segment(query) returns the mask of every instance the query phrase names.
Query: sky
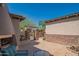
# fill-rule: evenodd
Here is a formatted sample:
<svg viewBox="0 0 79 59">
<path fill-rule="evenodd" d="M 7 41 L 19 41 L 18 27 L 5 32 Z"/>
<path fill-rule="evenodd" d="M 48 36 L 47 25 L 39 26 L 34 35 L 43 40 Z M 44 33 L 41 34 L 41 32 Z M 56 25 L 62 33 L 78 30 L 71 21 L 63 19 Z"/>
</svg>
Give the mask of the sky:
<svg viewBox="0 0 79 59">
<path fill-rule="evenodd" d="M 74 13 L 75 13 L 79 12 L 79 4 L 75 3 L 74 4 L 62 3 L 9 3 L 8 5 L 7 3 L 9 10 L 9 12 L 12 13 L 24 16 L 27 18 L 25 19 L 28 19 L 35 23 L 36 24 L 40 23 L 39 22 L 39 21 L 43 21 L 52 19 L 60 17 Z"/>
</svg>

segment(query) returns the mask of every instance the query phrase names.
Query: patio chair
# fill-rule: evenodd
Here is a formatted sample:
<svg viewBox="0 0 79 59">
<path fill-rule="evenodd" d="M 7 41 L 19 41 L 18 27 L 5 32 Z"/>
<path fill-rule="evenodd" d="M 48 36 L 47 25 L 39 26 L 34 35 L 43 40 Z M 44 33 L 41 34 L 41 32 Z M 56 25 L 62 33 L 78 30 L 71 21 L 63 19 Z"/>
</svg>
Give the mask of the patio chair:
<svg viewBox="0 0 79 59">
<path fill-rule="evenodd" d="M 2 56 L 28 56 L 28 50 L 16 50 L 16 45 L 11 45 L 6 48 L 2 48 L 1 51 Z"/>
<path fill-rule="evenodd" d="M 49 53 L 47 51 L 41 50 L 36 50 L 33 54 L 33 56 L 49 56 Z"/>
</svg>

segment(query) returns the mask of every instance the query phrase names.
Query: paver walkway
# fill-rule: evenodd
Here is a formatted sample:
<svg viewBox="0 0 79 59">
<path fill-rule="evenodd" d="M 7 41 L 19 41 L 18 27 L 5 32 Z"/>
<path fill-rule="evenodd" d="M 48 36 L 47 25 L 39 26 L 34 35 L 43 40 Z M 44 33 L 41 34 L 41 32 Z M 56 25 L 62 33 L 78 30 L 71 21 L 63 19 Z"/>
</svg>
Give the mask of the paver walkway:
<svg viewBox="0 0 79 59">
<path fill-rule="evenodd" d="M 30 52 L 29 56 L 30 55 L 33 55 L 33 53 L 35 50 L 39 50 L 38 49 L 47 51 L 51 54 L 55 56 L 74 56 L 78 55 L 70 51 L 66 48 L 66 45 L 62 45 L 57 43 L 52 43 L 44 40 L 43 41 L 41 37 L 39 40 L 33 41 L 26 41 L 22 42 L 19 49 L 22 49 L 23 51 L 23 49 L 31 51 Z"/>
</svg>

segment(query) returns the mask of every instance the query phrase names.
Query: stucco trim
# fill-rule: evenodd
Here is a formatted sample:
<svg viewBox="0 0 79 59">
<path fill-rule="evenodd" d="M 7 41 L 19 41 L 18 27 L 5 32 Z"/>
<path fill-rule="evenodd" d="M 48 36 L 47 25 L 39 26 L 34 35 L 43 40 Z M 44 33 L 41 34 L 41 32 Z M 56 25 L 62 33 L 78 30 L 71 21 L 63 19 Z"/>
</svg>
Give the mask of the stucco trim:
<svg viewBox="0 0 79 59">
<path fill-rule="evenodd" d="M 58 18 L 54 19 L 45 21 L 46 26 L 47 25 L 59 23 L 64 22 L 74 21 L 79 20 L 79 19 L 75 19 L 73 18 L 79 17 L 79 13 L 75 13 L 67 16 L 65 16 Z M 72 19 L 71 20 L 71 18 L 72 18 Z"/>
<path fill-rule="evenodd" d="M 25 17 L 23 17 L 23 16 L 10 13 L 9 14 L 12 19 L 16 19 L 21 21 L 25 19 Z"/>
</svg>

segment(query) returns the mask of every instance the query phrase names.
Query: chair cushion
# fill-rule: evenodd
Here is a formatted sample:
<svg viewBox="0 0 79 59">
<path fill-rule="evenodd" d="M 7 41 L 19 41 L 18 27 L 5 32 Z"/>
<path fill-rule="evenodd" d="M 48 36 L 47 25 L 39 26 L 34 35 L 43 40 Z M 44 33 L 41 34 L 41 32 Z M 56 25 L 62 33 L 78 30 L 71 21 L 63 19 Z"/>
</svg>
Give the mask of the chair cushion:
<svg viewBox="0 0 79 59">
<path fill-rule="evenodd" d="M 8 47 L 10 50 L 12 56 L 16 55 L 16 45 L 12 45 Z"/>
<path fill-rule="evenodd" d="M 15 56 L 16 54 L 16 45 L 10 45 L 8 48 L 10 51 L 11 56 Z"/>
<path fill-rule="evenodd" d="M 2 56 L 2 53 L 0 48 L 0 56 Z"/>
<path fill-rule="evenodd" d="M 33 54 L 33 56 L 49 56 L 49 53 L 47 51 L 41 50 L 36 50 Z"/>
<path fill-rule="evenodd" d="M 28 50 L 17 50 L 16 56 L 28 56 Z"/>
<path fill-rule="evenodd" d="M 1 50 L 3 55 L 8 56 L 15 56 L 16 54 L 16 45 L 11 45 L 6 48 L 2 48 Z"/>
<path fill-rule="evenodd" d="M 2 48 L 1 51 L 3 56 L 10 56 L 11 54 L 10 55 L 10 50 L 6 48 Z"/>
</svg>

